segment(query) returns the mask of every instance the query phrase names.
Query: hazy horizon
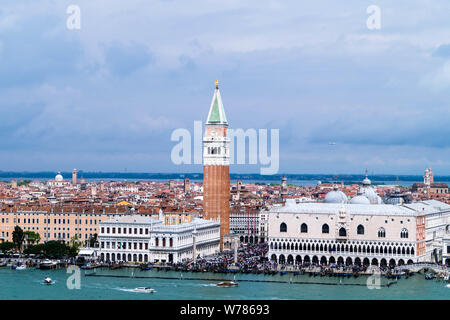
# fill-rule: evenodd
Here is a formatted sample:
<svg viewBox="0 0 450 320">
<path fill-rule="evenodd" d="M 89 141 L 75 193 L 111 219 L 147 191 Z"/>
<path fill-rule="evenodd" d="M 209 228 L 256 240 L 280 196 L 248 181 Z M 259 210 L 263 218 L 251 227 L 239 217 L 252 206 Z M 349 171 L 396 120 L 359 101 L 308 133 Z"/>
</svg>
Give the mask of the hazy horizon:
<svg viewBox="0 0 450 320">
<path fill-rule="evenodd" d="M 256 177 L 260 177 L 264 179 L 270 179 L 271 177 L 292 176 L 319 177 L 319 176 L 330 177 L 337 177 L 338 180 L 343 177 L 347 178 L 352 177 L 356 178 L 365 176 L 365 173 L 295 173 L 289 172 L 279 173 L 272 175 L 263 175 L 257 172 L 246 172 L 242 173 L 229 171 L 231 176 L 244 176 L 246 175 Z M 202 176 L 203 172 L 143 172 L 121 171 L 92 171 L 78 170 L 78 178 L 82 178 L 84 174 L 88 176 L 105 175 L 103 176 L 112 175 L 123 175 L 121 176 L 144 175 L 152 176 L 163 175 L 168 176 L 172 175 L 181 176 L 185 175 L 190 176 L 198 175 Z M 36 177 L 41 177 L 55 175 L 58 173 L 62 174 L 66 180 L 70 180 L 72 171 L 8 171 L 0 170 L 0 177 L 6 178 L 9 177 L 15 177 L 14 175 L 24 174 L 28 176 L 36 175 Z M 423 179 L 423 175 L 417 174 L 403 174 L 381 173 L 369 173 L 367 176 L 376 178 L 387 177 L 391 178 L 400 177 L 406 178 L 407 177 L 411 177 Z M 434 175 L 435 178 L 449 178 L 450 175 Z"/>
</svg>

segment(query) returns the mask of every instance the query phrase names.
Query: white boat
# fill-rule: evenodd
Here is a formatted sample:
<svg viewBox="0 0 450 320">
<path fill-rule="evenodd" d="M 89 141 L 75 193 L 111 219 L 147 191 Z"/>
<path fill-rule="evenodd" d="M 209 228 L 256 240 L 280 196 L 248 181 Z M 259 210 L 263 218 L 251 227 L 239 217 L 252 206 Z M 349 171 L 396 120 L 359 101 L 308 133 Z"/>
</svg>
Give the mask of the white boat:
<svg viewBox="0 0 450 320">
<path fill-rule="evenodd" d="M 15 270 L 24 270 L 28 268 L 24 265 L 19 265 L 21 266 L 17 266 Z"/>
<path fill-rule="evenodd" d="M 50 277 L 46 277 L 44 280 L 44 283 L 47 284 L 52 284 L 53 282 L 51 278 Z"/>
<path fill-rule="evenodd" d="M 147 287 L 138 287 L 132 290 L 135 292 L 146 293 L 151 293 L 155 292 L 155 290 L 151 288 Z"/>
<path fill-rule="evenodd" d="M 47 259 L 45 260 L 39 264 L 39 268 L 42 269 L 51 269 L 56 267 L 57 266 L 57 262 L 55 262 Z"/>
</svg>

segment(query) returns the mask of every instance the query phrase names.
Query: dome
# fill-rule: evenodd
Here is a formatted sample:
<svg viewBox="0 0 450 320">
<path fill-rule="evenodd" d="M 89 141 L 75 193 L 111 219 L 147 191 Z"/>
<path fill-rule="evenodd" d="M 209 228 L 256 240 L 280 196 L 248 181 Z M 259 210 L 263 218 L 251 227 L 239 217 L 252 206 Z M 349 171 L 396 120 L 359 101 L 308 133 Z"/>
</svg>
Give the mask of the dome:
<svg viewBox="0 0 450 320">
<path fill-rule="evenodd" d="M 381 204 L 383 203 L 381 199 L 373 188 L 369 186 L 368 186 L 361 188 L 361 192 L 363 196 L 364 196 L 369 200 L 371 204 Z"/>
<path fill-rule="evenodd" d="M 363 186 L 369 186 L 371 185 L 371 181 L 368 177 L 368 172 L 367 168 L 365 174 L 365 178 L 362 182 Z"/>
<path fill-rule="evenodd" d="M 335 186 L 333 191 L 328 192 L 325 197 L 325 202 L 328 203 L 346 203 L 347 201 L 347 196 Z"/>
<path fill-rule="evenodd" d="M 59 171 L 58 173 L 55 177 L 55 180 L 58 181 L 63 181 L 63 177 Z"/>
<path fill-rule="evenodd" d="M 383 204 L 384 203 L 381 197 L 377 195 L 377 204 Z"/>
<path fill-rule="evenodd" d="M 367 177 L 363 180 L 362 184 L 366 186 L 372 185 L 371 184 L 371 180 Z"/>
<path fill-rule="evenodd" d="M 362 195 L 357 195 L 351 199 L 349 203 L 352 204 L 370 204 L 370 202 L 368 198 L 366 196 Z"/>
</svg>

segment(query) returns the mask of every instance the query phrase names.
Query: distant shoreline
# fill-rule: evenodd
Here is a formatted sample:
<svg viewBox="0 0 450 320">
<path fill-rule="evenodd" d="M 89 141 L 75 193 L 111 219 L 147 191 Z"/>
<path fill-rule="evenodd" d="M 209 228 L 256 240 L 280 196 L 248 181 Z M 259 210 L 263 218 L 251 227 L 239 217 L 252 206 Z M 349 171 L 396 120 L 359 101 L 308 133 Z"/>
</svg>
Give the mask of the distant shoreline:
<svg viewBox="0 0 450 320">
<path fill-rule="evenodd" d="M 334 174 L 283 174 L 271 175 L 249 174 L 239 174 L 231 173 L 229 178 L 233 181 L 237 180 L 268 183 L 272 182 L 280 184 L 282 176 L 286 176 L 288 183 L 304 181 L 317 182 L 317 181 L 326 182 L 330 182 L 359 183 L 366 177 L 362 174 L 337 174 L 336 179 Z M 181 180 L 188 178 L 193 181 L 203 181 L 203 173 L 144 173 L 122 172 L 90 172 L 78 171 L 78 177 L 88 180 L 138 180 Z M 411 184 L 414 182 L 423 182 L 423 176 L 419 175 L 401 175 L 381 174 L 369 175 L 369 177 L 374 184 L 394 184 L 398 181 L 400 185 L 404 182 L 409 182 L 406 184 Z M 14 172 L 0 171 L 0 180 L 6 181 L 14 178 L 18 179 L 31 180 L 41 179 L 46 180 L 54 178 L 57 172 L 44 171 L 40 172 Z M 450 176 L 435 176 L 435 182 L 450 182 Z M 72 174 L 71 172 L 61 172 L 65 179 L 70 179 Z"/>
</svg>

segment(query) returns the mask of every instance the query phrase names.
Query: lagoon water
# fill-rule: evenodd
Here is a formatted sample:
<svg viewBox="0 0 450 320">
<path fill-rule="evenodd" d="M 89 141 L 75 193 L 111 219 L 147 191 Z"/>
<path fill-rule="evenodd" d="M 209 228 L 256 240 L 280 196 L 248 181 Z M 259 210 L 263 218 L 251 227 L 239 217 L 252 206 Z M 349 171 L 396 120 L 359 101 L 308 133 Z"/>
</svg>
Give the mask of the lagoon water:
<svg viewBox="0 0 450 320">
<path fill-rule="evenodd" d="M 155 300 L 162 299 L 166 300 L 203 299 L 224 300 L 277 299 L 311 299 L 315 300 L 338 299 L 348 300 L 357 299 L 429 299 L 450 300 L 450 290 L 445 283 L 432 280 L 426 281 L 423 275 L 418 274 L 408 279 L 401 279 L 393 285 L 379 289 L 370 289 L 366 286 L 305 284 L 273 283 L 240 281 L 238 287 L 222 288 L 216 286 L 216 281 L 143 278 L 111 277 L 84 276 L 84 271 L 81 272 L 81 289 L 68 289 L 66 282 L 69 276 L 65 269 L 53 270 L 38 270 L 34 269 L 22 270 L 13 270 L 6 268 L 0 268 L 0 299 L 76 300 L 80 299 L 95 300 L 117 299 L 124 300 Z M 132 292 L 134 288 L 143 286 L 152 287 L 157 291 L 153 294 Z M 41 282 L 48 275 L 56 282 L 52 285 L 46 285 Z M 262 279 L 265 275 L 253 275 Z"/>
</svg>

